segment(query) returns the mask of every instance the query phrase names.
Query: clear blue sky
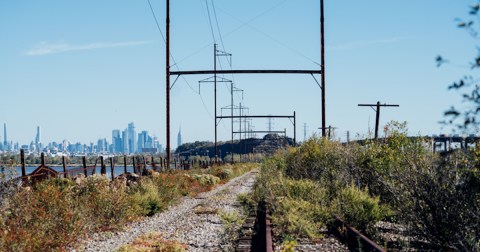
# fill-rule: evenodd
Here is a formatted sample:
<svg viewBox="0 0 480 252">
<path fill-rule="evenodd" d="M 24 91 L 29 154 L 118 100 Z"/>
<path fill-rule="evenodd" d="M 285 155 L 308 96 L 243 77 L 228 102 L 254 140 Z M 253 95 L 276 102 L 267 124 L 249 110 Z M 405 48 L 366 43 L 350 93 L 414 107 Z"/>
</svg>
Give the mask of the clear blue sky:
<svg viewBox="0 0 480 252">
<path fill-rule="evenodd" d="M 124 129 L 129 122 L 134 122 L 138 130 L 147 130 L 165 144 L 165 45 L 146 0 L 122 0 L 82 1 L 44 0 L 0 1 L 0 123 L 7 123 L 9 140 L 24 144 L 34 140 L 37 125 L 42 127 L 42 142 L 68 140 L 72 142 L 94 142 L 100 137 L 105 137 L 110 141 L 112 129 Z M 391 120 L 408 121 L 411 134 L 439 134 L 443 111 L 460 101 L 459 93 L 447 90 L 448 85 L 470 71 L 467 64 L 476 53 L 475 41 L 455 26 L 455 18 L 467 16 L 470 1 L 464 0 L 366 0 L 326 0 L 326 72 L 327 124 L 338 128 L 337 134 L 344 139 L 346 130 L 363 135 L 374 126 L 375 114 L 371 109 L 357 107 L 358 103 L 382 102 L 400 104 L 400 108 L 383 109 L 381 115 L 381 126 Z M 208 15 L 210 11 L 216 42 L 233 56 L 232 69 L 319 69 L 319 0 L 271 0 L 213 1 L 218 22 L 218 28 L 211 0 L 199 0 L 171 0 L 172 54 L 181 70 L 200 70 L 213 68 L 213 39 Z M 303 123 L 307 124 L 309 136 L 321 126 L 321 92 L 311 76 L 237 76 L 224 76 L 234 80 L 237 87 L 245 91 L 243 101 L 235 95 L 235 104 L 242 102 L 252 115 L 297 113 L 297 138 L 303 141 Z M 211 84 L 202 84 L 200 95 L 198 81 L 210 76 L 190 76 L 177 82 L 172 91 L 172 139 L 176 140 L 177 130 L 181 124 L 184 141 L 213 140 L 213 88 Z M 165 1 L 151 0 L 161 28 L 165 33 Z M 219 107 L 230 105 L 229 89 L 223 84 L 219 86 Z M 439 54 L 465 67 L 453 65 L 437 69 L 434 59 Z M 230 139 L 230 121 L 225 121 L 219 124 L 220 140 Z M 274 129 L 292 131 L 290 121 L 274 120 Z M 259 119 L 253 122 L 256 130 L 266 130 L 268 121 Z M 230 68 L 225 58 L 221 60 L 223 68 Z"/>
</svg>

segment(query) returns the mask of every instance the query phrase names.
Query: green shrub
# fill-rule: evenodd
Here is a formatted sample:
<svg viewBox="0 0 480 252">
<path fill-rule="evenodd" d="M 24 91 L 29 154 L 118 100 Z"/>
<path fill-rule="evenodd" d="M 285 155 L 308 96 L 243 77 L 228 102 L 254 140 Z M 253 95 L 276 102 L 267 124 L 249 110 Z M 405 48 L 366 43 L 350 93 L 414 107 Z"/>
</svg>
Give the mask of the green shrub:
<svg viewBox="0 0 480 252">
<path fill-rule="evenodd" d="M 125 184 L 119 181 L 115 181 L 115 183 L 110 184 L 109 179 L 103 175 L 94 175 L 87 178 L 85 183 L 79 186 L 79 199 L 78 197 L 79 206 L 90 221 L 89 222 L 91 226 L 90 229 L 97 230 L 104 230 L 116 228 L 122 226 L 127 221 L 133 218 L 135 214 L 131 206 L 127 192 L 127 188 Z"/>
<path fill-rule="evenodd" d="M 378 197 L 371 197 L 368 192 L 368 189 L 362 190 L 353 185 L 351 185 L 340 192 L 337 199 L 334 204 L 338 209 L 339 215 L 350 225 L 360 230 L 365 231 L 371 227 L 382 218 L 382 214 L 379 202 L 380 201 Z"/>
<path fill-rule="evenodd" d="M 56 179 L 38 183 L 35 188 L 23 188 L 11 197 L 9 199 L 9 208 L 1 210 L 0 223 L 0 251 L 39 251 L 47 249 L 53 250 L 57 248 L 66 246 L 74 242 L 82 232 L 85 226 L 85 220 L 78 209 L 74 193 L 67 188 L 56 187 L 56 183 L 64 185 L 64 179 Z"/>
<path fill-rule="evenodd" d="M 230 179 L 232 177 L 233 173 L 233 172 L 230 168 L 224 167 L 218 167 L 214 169 L 213 170 L 212 176 L 213 175 L 221 179 L 222 180 Z"/>
<path fill-rule="evenodd" d="M 285 179 L 285 196 L 294 199 L 298 199 L 312 203 L 321 204 L 327 204 L 326 197 L 325 189 L 317 182 L 310 180 L 303 179 L 301 180 Z"/>
<path fill-rule="evenodd" d="M 145 216 L 151 216 L 159 212 L 164 209 L 158 187 L 152 180 L 148 179 L 144 179 L 138 184 L 133 188 L 131 193 L 130 198 L 133 202 L 132 205 L 138 207 L 139 214 Z"/>
<path fill-rule="evenodd" d="M 279 200 L 278 204 L 272 214 L 272 218 L 280 233 L 287 234 L 297 238 L 303 237 L 314 238 L 318 238 L 322 237 L 320 230 L 326 226 L 327 221 L 331 219 L 331 215 L 328 208 L 299 199 L 284 198 Z"/>
<path fill-rule="evenodd" d="M 287 176 L 296 179 L 307 179 L 319 181 L 326 190 L 327 188 L 327 193 L 330 198 L 334 198 L 337 191 L 341 189 L 345 181 L 346 172 L 345 167 L 348 167 L 348 162 L 346 150 L 340 143 L 314 137 L 310 139 L 297 148 L 290 149 L 285 159 L 286 163 L 286 167 L 285 171 Z"/>
<path fill-rule="evenodd" d="M 195 174 L 191 177 L 197 180 L 202 185 L 211 185 L 209 186 L 215 185 L 220 182 L 220 178 L 213 175 L 207 174 Z"/>
</svg>

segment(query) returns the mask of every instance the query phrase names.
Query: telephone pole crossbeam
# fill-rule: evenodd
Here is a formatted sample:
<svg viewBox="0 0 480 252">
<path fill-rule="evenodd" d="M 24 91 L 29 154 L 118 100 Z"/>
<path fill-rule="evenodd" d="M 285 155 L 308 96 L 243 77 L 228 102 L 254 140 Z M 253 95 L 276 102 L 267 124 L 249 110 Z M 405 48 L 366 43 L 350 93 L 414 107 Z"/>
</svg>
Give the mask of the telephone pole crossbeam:
<svg viewBox="0 0 480 252">
<path fill-rule="evenodd" d="M 376 113 L 375 133 L 374 139 L 377 140 L 378 138 L 379 125 L 380 113 L 380 108 L 383 107 L 399 107 L 399 105 L 397 104 L 380 104 L 380 103 L 378 100 L 376 104 L 358 104 L 359 107 L 371 107 Z"/>
</svg>

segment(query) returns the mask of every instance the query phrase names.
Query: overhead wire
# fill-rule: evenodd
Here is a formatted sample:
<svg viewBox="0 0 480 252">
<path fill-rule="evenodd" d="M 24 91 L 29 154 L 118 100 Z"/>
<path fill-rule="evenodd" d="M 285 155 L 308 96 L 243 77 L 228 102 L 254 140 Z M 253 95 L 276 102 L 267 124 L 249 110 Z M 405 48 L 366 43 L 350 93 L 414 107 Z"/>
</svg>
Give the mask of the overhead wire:
<svg viewBox="0 0 480 252">
<path fill-rule="evenodd" d="M 221 33 L 219 24 L 216 12 L 216 9 L 214 4 L 214 0 L 211 0 L 213 12 L 214 14 L 216 25 L 218 33 L 222 47 L 223 51 L 226 52 L 225 46 L 223 40 L 222 33 Z M 232 68 L 232 63 L 231 59 L 227 58 L 228 64 L 230 67 L 230 71 Z M 236 83 L 235 80 L 234 76 L 235 75 L 231 74 L 233 84 L 234 83 Z M 229 88 L 227 84 L 226 83 L 224 84 L 228 87 L 226 88 L 229 89 L 233 88 L 234 85 L 233 85 Z M 219 60 L 221 69 L 223 70 L 223 68 L 221 64 L 221 60 L 220 62 Z M 232 90 L 229 91 L 232 92 Z"/>
<path fill-rule="evenodd" d="M 184 76 L 181 76 L 182 78 L 188 86 L 195 94 L 199 95 L 200 98 L 204 108 L 211 118 L 213 118 L 204 101 L 202 95 L 193 88 L 188 81 Z M 156 24 L 156 26 L 161 35 L 162 38 L 165 44 L 166 44 L 166 40 L 162 30 L 161 29 L 157 18 L 154 10 L 151 4 L 150 0 L 147 0 L 150 9 Z M 175 66 L 178 71 L 180 70 L 178 66 L 178 64 L 172 54 L 171 52 L 170 55 L 170 56 L 174 64 L 174 65 L 171 66 Z"/>
<path fill-rule="evenodd" d="M 281 2 L 279 2 L 279 3 L 268 10 L 263 12 L 255 17 L 245 22 L 222 9 L 218 8 L 227 15 L 241 23 L 243 24 L 229 32 L 224 36 L 228 36 L 244 27 L 244 26 L 248 26 L 258 32 L 262 34 L 271 40 L 284 47 L 295 53 L 300 56 L 317 65 L 320 66 L 320 63 L 317 62 L 311 58 L 302 53 L 296 49 L 280 41 L 272 36 L 261 30 L 250 24 L 251 22 L 260 17 L 264 15 L 270 11 L 276 8 L 285 2 L 287 1 L 285 0 Z"/>
<path fill-rule="evenodd" d="M 235 19 L 241 23 L 242 24 L 223 36 L 227 37 L 235 32 L 239 30 L 248 24 L 277 8 L 286 2 L 288 0 L 282 0 L 282 1 L 260 13 L 254 17 L 244 22 L 241 20 L 239 20 L 220 8 L 219 9 L 228 15 Z M 212 45 L 212 43 L 209 43 L 200 48 L 189 55 L 185 57 L 178 61 L 178 63 L 185 61 L 185 60 L 190 58 L 202 51 L 206 48 Z"/>
<path fill-rule="evenodd" d="M 208 4 L 208 0 L 205 0 L 205 4 L 207 9 L 207 11 L 210 27 L 211 33 L 213 40 L 214 43 L 216 43 L 216 41 L 213 27 L 211 17 L 209 8 Z"/>
<path fill-rule="evenodd" d="M 215 33 L 212 22 L 208 0 L 205 0 L 205 3 L 207 11 L 208 19 L 211 33 L 214 44 L 216 44 L 216 40 Z M 218 61 L 219 63 L 220 69 L 224 70 L 223 69 L 223 68 L 220 60 Z M 214 56 L 216 61 L 217 54 L 217 51 L 214 51 Z M 226 129 L 226 125 L 225 125 L 224 121 L 220 121 L 222 122 L 222 126 Z M 219 27 L 217 19 L 215 15 L 215 19 L 217 22 L 217 28 Z M 228 90 L 228 86 L 226 82 L 224 82 L 224 83 Z M 221 37 L 221 35 L 219 32 L 219 36 Z M 222 41 L 222 45 L 223 43 L 223 39 L 221 39 Z"/>
</svg>

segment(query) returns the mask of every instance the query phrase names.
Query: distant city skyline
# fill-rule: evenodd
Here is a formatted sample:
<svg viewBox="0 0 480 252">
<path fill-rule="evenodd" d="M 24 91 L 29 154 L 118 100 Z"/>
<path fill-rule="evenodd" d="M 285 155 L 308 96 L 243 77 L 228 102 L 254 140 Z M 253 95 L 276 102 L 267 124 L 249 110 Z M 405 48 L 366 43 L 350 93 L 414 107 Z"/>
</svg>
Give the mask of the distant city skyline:
<svg viewBox="0 0 480 252">
<path fill-rule="evenodd" d="M 83 143 L 78 141 L 71 141 L 67 139 L 64 139 L 60 141 L 53 141 L 42 143 L 41 136 L 41 130 L 40 126 L 36 126 L 36 133 L 35 138 L 28 143 L 22 143 L 15 141 L 7 141 L 7 123 L 4 123 L 4 141 L 0 143 L 0 151 L 10 151 L 17 152 L 21 149 L 28 151 L 37 153 L 42 152 L 50 152 L 54 153 L 58 152 L 79 153 L 116 153 L 131 154 L 148 152 L 151 153 L 163 152 L 163 147 L 156 136 L 150 136 L 147 130 L 143 130 L 137 134 L 134 123 L 130 122 L 120 136 L 120 130 L 116 129 L 112 130 L 111 143 L 105 138 L 100 138 L 96 141 L 87 142 Z"/>
</svg>

